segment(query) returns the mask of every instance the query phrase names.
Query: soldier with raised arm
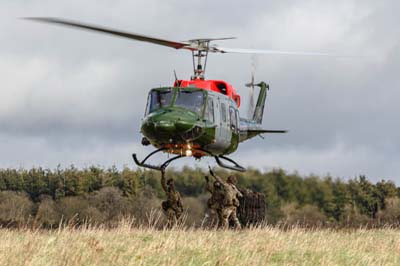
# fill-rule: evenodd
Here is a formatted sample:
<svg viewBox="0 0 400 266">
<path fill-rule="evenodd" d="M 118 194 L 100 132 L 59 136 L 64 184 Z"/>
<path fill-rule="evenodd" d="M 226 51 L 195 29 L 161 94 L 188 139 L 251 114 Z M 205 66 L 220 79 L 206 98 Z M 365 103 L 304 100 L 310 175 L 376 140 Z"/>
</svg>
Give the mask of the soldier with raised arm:
<svg viewBox="0 0 400 266">
<path fill-rule="evenodd" d="M 219 213 L 221 212 L 223 199 L 224 197 L 224 192 L 221 183 L 215 180 L 215 181 L 211 183 L 208 176 L 205 176 L 206 184 L 205 188 L 211 195 L 207 202 L 209 213 L 205 214 L 210 218 L 210 225 L 213 226 L 219 225 L 221 224 L 220 217 Z"/>
<path fill-rule="evenodd" d="M 168 223 L 167 222 L 168 227 L 173 227 L 171 226 L 176 225 L 180 218 L 183 212 L 183 207 L 181 197 L 179 192 L 175 190 L 174 183 L 173 179 L 171 178 L 167 180 L 166 179 L 164 170 L 162 170 L 161 173 L 161 183 L 162 187 L 166 194 L 167 198 L 168 199 L 162 202 L 162 207 L 167 217 Z"/>
<path fill-rule="evenodd" d="M 219 227 L 226 230 L 229 226 L 229 220 L 232 220 L 236 229 L 240 229 L 241 225 L 237 217 L 237 207 L 239 207 L 239 199 L 237 198 L 242 197 L 241 192 L 237 189 L 236 184 L 236 178 L 233 176 L 229 176 L 226 182 L 216 175 L 214 173 L 210 167 L 210 173 L 222 187 L 221 196 L 217 197 L 218 201 L 218 207 Z"/>
</svg>

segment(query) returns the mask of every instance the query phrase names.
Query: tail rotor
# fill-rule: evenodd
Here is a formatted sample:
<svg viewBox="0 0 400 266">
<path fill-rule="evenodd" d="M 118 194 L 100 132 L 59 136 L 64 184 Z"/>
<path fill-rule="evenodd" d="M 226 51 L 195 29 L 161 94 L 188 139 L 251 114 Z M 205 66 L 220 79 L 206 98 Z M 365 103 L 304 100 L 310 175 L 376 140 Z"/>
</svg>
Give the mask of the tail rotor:
<svg viewBox="0 0 400 266">
<path fill-rule="evenodd" d="M 245 84 L 246 86 L 246 87 L 250 88 L 250 95 L 248 109 L 248 118 L 252 118 L 254 111 L 255 106 L 254 101 L 254 85 L 255 87 L 254 80 L 254 76 L 256 71 L 257 65 L 257 59 L 256 55 L 253 54 L 251 57 L 251 79 L 250 83 Z"/>
<path fill-rule="evenodd" d="M 254 72 L 252 72 L 251 77 L 251 79 L 250 83 L 245 84 L 246 87 L 250 88 L 250 95 L 248 109 L 248 116 L 250 119 L 253 115 L 254 111 Z"/>
</svg>

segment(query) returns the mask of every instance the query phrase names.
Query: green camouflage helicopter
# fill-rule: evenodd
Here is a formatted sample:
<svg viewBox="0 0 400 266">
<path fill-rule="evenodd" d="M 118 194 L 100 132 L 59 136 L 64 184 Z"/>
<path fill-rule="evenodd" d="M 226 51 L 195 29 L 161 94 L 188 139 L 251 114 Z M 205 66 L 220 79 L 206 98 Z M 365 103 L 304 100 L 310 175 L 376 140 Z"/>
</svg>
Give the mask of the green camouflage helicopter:
<svg viewBox="0 0 400 266">
<path fill-rule="evenodd" d="M 239 143 L 262 133 L 285 133 L 285 130 L 261 130 L 261 124 L 268 86 L 265 82 L 253 85 L 261 87 L 254 114 L 252 119 L 239 118 L 239 112 L 237 103 L 229 97 L 221 93 L 199 87 L 190 86 L 186 87 L 179 86 L 156 88 L 151 90 L 149 94 L 145 117 L 142 122 L 141 131 L 144 136 L 141 144 L 146 145 L 151 144 L 159 149 L 148 155 L 141 163 L 133 153 L 133 158 L 138 165 L 154 169 L 162 170 L 172 161 L 185 156 L 191 156 L 198 158 L 205 156 L 213 156 L 218 164 L 222 167 L 239 171 L 246 171 L 244 168 L 231 159 L 225 156 L 237 150 Z M 146 164 L 147 158 L 160 151 L 177 154 L 160 166 Z M 223 161 L 229 161 L 233 165 L 228 165 Z M 177 80 L 175 86 L 183 81 Z"/>
<path fill-rule="evenodd" d="M 264 82 L 254 84 L 254 76 L 250 83 L 246 85 L 253 91 L 255 86 L 260 87 L 258 98 L 251 118 L 243 118 L 239 116 L 240 97 L 230 83 L 220 80 L 205 80 L 204 75 L 209 53 L 234 53 L 267 54 L 314 55 L 332 55 L 323 53 L 295 52 L 268 50 L 259 50 L 224 48 L 209 44 L 213 41 L 231 39 L 233 38 L 224 38 L 195 39 L 182 42 L 172 41 L 106 28 L 58 18 L 42 18 L 26 18 L 36 21 L 61 25 L 103 33 L 121 37 L 165 46 L 177 49 L 189 50 L 192 54 L 194 74 L 190 80 L 181 80 L 177 78 L 172 86 L 154 88 L 149 92 L 145 114 L 141 127 L 143 145 L 152 145 L 157 149 L 146 156 L 143 160 L 138 160 L 136 153 L 132 155 L 135 163 L 139 166 L 162 171 L 173 161 L 183 157 L 192 157 L 199 159 L 205 156 L 210 156 L 214 157 L 218 165 L 224 168 L 239 171 L 245 171 L 245 168 L 226 156 L 237 150 L 239 143 L 261 134 L 268 133 L 286 133 L 286 130 L 267 130 L 261 128 L 264 108 L 269 86 Z M 164 152 L 176 155 L 159 165 L 154 165 L 147 162 L 149 158 L 160 152 Z"/>
</svg>

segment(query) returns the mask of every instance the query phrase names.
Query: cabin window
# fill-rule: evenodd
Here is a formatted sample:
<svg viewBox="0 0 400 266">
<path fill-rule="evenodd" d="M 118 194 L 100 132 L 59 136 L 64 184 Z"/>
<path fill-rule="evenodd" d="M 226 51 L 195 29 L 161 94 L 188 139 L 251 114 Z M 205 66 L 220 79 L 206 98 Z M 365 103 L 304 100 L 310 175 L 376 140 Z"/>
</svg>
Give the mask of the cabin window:
<svg viewBox="0 0 400 266">
<path fill-rule="evenodd" d="M 232 130 L 236 131 L 237 127 L 237 119 L 235 109 L 232 107 L 229 108 L 230 120 L 230 125 Z"/>
<path fill-rule="evenodd" d="M 227 91 L 226 84 L 222 83 L 217 83 L 216 85 L 219 90 L 222 94 L 227 95 Z"/>
<path fill-rule="evenodd" d="M 207 101 L 206 118 L 209 122 L 214 123 L 215 119 L 214 121 L 214 104 L 213 99 L 212 97 L 208 97 Z"/>
<path fill-rule="evenodd" d="M 226 122 L 227 118 L 226 115 L 227 117 L 226 110 L 226 105 L 223 103 L 221 103 L 221 120 L 224 122 Z"/>
<path fill-rule="evenodd" d="M 204 105 L 204 95 L 203 91 L 195 90 L 197 91 L 185 90 L 180 90 L 179 89 L 177 98 L 175 102 L 175 106 L 184 107 L 182 108 L 188 109 L 200 115 L 202 115 L 202 113 Z"/>
<path fill-rule="evenodd" d="M 148 103 L 147 105 L 148 109 L 145 113 L 151 113 L 160 108 L 166 107 L 171 105 L 172 99 L 174 94 L 172 90 L 154 90 L 149 93 Z"/>
</svg>

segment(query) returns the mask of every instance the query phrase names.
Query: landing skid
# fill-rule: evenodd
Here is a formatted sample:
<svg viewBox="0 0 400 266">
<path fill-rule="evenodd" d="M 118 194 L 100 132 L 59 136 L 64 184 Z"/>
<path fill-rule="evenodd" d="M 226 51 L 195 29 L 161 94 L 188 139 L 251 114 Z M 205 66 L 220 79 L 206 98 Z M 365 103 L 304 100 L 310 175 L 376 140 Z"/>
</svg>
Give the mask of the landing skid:
<svg viewBox="0 0 400 266">
<path fill-rule="evenodd" d="M 177 155 L 167 160 L 163 163 L 159 165 L 153 165 L 145 162 L 148 160 L 148 159 L 157 153 L 168 150 L 168 148 L 160 148 L 156 150 L 147 155 L 142 161 L 139 161 L 136 154 L 134 152 L 132 155 L 134 161 L 138 166 L 160 171 L 165 171 L 165 170 L 172 161 L 185 157 L 185 155 Z M 210 152 L 202 149 L 194 149 L 194 151 L 200 151 L 206 153 L 210 156 L 214 157 L 217 163 L 220 167 L 236 171 L 243 172 L 247 170 L 231 159 L 222 155 L 216 156 L 218 155 L 214 155 Z M 232 164 L 231 165 L 227 164 L 221 160 L 227 161 Z"/>
<path fill-rule="evenodd" d="M 243 167 L 233 160 L 229 158 L 222 155 L 218 156 L 214 156 L 215 159 L 218 165 L 221 167 L 232 170 L 241 172 L 245 172 L 246 170 L 247 169 Z M 224 163 L 221 159 L 225 160 L 231 163 L 232 163 L 232 165 L 228 165 Z"/>
</svg>

